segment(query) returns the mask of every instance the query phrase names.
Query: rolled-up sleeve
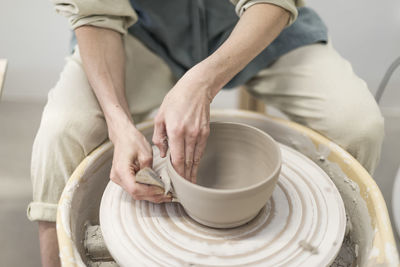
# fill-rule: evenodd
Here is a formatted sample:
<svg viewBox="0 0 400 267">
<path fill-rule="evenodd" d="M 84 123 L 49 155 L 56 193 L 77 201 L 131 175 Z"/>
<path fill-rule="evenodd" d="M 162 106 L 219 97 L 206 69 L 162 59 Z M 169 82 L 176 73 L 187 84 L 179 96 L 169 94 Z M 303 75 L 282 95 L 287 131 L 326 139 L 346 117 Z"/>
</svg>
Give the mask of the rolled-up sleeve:
<svg viewBox="0 0 400 267">
<path fill-rule="evenodd" d="M 73 30 L 84 25 L 88 25 L 111 29 L 119 32 L 123 34 L 127 34 L 127 29 L 137 21 L 137 15 L 130 4 L 129 0 L 51 0 L 55 7 L 56 12 L 68 18 L 68 19 Z"/>
<path fill-rule="evenodd" d="M 231 2 L 235 5 L 235 9 L 238 16 L 241 16 L 245 10 L 252 6 L 256 4 L 265 3 L 273 4 L 281 7 L 288 11 L 290 14 L 290 18 L 288 23 L 287 26 L 291 25 L 296 19 L 298 15 L 297 7 L 299 6 L 303 6 L 304 5 L 304 1 L 300 0 L 231 0 Z"/>
</svg>

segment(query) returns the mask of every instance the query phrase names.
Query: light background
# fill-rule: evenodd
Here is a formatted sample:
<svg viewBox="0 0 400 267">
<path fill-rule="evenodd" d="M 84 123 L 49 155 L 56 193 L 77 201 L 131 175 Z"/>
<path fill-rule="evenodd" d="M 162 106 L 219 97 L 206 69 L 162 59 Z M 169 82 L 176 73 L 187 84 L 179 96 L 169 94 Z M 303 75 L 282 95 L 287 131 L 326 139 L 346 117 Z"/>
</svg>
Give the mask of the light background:
<svg viewBox="0 0 400 267">
<path fill-rule="evenodd" d="M 0 4 L 0 58 L 7 58 L 10 62 L 2 100 L 28 99 L 44 101 L 48 91 L 55 83 L 64 63 L 64 57 L 69 53 L 69 42 L 70 34 L 67 20 L 54 12 L 50 1 L 2 0 Z M 375 91 L 386 69 L 396 56 L 400 56 L 400 1 L 394 0 L 379 1 L 365 0 L 359 0 L 347 1 L 343 0 L 331 1 L 308 0 L 307 4 L 317 10 L 328 26 L 334 45 L 338 51 L 352 63 L 357 74 L 366 81 L 372 91 Z M 399 106 L 400 93 L 398 89 L 400 84 L 400 75 L 394 75 L 382 104 L 386 106 Z M 229 101 L 233 100 L 228 96 Z"/>
<path fill-rule="evenodd" d="M 49 90 L 57 81 L 64 62 L 64 57 L 68 55 L 70 34 L 66 19 L 55 13 L 50 1 L 0 0 L 0 58 L 8 59 L 9 65 L 0 108 L 0 258 L 5 266 L 39 266 L 38 242 L 36 225 L 28 222 L 25 216 L 25 208 L 30 199 L 29 165 L 30 149 L 39 121 L 41 109 Z M 352 63 L 356 73 L 368 83 L 371 92 L 375 92 L 386 70 L 393 60 L 400 55 L 400 0 L 374 1 L 370 0 L 336 1 L 325 1 L 309 0 L 308 5 L 316 9 L 328 26 L 333 43 L 337 50 Z M 400 108 L 400 69 L 394 73 L 381 104 L 386 121 L 386 137 L 383 148 L 382 160 L 374 177 L 382 190 L 390 212 L 393 181 L 397 169 L 400 163 Z M 224 92 L 214 100 L 213 107 L 236 108 L 237 91 Z"/>
</svg>

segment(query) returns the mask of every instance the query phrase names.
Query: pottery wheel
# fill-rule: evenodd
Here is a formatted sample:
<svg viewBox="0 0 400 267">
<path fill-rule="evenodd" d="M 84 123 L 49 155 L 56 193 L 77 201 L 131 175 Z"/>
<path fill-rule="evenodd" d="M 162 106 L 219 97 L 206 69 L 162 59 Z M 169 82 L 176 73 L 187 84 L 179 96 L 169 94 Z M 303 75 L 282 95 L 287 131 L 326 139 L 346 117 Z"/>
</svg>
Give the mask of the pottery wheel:
<svg viewBox="0 0 400 267">
<path fill-rule="evenodd" d="M 339 193 L 327 174 L 313 162 L 298 152 L 281 144 L 283 166 L 278 183 L 269 202 L 253 220 L 242 226 L 230 229 L 216 229 L 203 226 L 189 217 L 179 203 L 155 204 L 144 201 L 135 201 L 117 185 L 110 181 L 104 193 L 100 209 L 100 223 L 105 242 L 115 261 L 121 266 L 196 266 L 200 265 L 229 266 L 327 266 L 334 260 L 342 244 L 345 228 L 345 209 Z"/>
</svg>

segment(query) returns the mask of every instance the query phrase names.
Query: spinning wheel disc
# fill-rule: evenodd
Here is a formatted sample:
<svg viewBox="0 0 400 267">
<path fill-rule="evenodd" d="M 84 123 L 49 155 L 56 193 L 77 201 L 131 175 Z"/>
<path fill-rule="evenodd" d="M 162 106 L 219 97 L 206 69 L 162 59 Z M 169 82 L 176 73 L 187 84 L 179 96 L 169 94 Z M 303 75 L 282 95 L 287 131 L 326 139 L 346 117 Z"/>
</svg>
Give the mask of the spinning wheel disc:
<svg viewBox="0 0 400 267">
<path fill-rule="evenodd" d="M 269 202 L 252 221 L 242 226 L 230 229 L 216 229 L 203 226 L 189 217 L 178 203 L 154 204 L 144 201 L 135 201 L 119 186 L 110 182 L 105 190 L 100 207 L 100 224 L 107 247 L 117 263 L 121 266 L 166 266 L 199 265 L 234 266 L 327 266 L 334 260 L 342 244 L 346 222 L 344 205 L 339 193 L 327 174 L 313 162 L 298 152 L 281 144 L 282 154 L 282 169 L 278 183 Z M 159 172 L 160 164 L 154 168 Z"/>
</svg>

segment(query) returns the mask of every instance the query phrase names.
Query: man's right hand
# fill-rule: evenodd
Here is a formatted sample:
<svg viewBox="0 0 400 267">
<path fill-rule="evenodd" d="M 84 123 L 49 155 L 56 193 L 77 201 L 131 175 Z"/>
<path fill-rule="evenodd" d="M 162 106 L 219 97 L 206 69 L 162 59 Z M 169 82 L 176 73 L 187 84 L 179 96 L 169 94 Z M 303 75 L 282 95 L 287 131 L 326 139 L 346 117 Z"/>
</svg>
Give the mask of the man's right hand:
<svg viewBox="0 0 400 267">
<path fill-rule="evenodd" d="M 85 25 L 76 29 L 75 30 L 85 71 L 98 101 L 103 111 L 107 125 L 110 139 L 114 145 L 114 157 L 110 177 L 112 181 L 118 184 L 135 199 L 146 200 L 157 203 L 171 201 L 171 198 L 163 195 L 163 190 L 155 186 L 150 186 L 136 183 L 135 176 L 136 172 L 145 167 L 152 167 L 152 150 L 150 145 L 144 137 L 135 127 L 129 109 L 125 94 L 125 54 L 123 44 L 123 40 L 121 34 L 112 30 Z"/>
<path fill-rule="evenodd" d="M 164 195 L 164 190 L 156 186 L 153 186 L 137 183 L 134 175 L 141 169 L 145 167 L 152 167 L 152 148 L 144 136 L 143 136 L 132 124 L 116 135 L 110 135 L 114 144 L 114 154 L 110 176 L 110 179 L 114 182 L 118 184 L 136 200 L 147 200 L 155 203 L 170 202 L 172 197 Z"/>
</svg>

